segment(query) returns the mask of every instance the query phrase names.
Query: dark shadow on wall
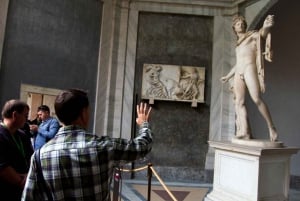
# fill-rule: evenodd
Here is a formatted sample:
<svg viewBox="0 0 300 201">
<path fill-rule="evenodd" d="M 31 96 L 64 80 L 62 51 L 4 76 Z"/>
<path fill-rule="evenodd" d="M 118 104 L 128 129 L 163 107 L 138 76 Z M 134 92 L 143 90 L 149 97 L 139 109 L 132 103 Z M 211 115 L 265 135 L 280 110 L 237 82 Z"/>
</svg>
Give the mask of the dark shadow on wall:
<svg viewBox="0 0 300 201">
<path fill-rule="evenodd" d="M 300 92 L 300 64 L 299 55 L 300 39 L 298 36 L 300 32 L 300 14 L 299 9 L 300 5 L 300 1 L 296 0 L 291 0 L 287 1 L 278 1 L 266 14 L 275 14 L 275 24 L 272 30 L 272 45 L 274 53 L 274 58 L 272 63 L 265 62 L 265 73 L 266 91 L 263 97 L 269 108 L 275 125 L 279 134 L 279 140 L 283 142 L 287 146 L 300 147 L 300 135 L 298 134 L 300 129 L 299 122 L 300 111 L 299 106 Z M 253 131 L 255 137 L 260 138 L 268 139 L 268 133 L 266 124 L 254 104 L 250 101 L 248 101 L 250 118 Z M 300 153 L 293 155 L 291 162 L 292 188 L 297 186 L 299 190 L 300 176 L 300 171 L 299 167 L 300 161 Z M 260 22 L 258 28 L 262 26 L 265 17 L 263 17 Z"/>
</svg>

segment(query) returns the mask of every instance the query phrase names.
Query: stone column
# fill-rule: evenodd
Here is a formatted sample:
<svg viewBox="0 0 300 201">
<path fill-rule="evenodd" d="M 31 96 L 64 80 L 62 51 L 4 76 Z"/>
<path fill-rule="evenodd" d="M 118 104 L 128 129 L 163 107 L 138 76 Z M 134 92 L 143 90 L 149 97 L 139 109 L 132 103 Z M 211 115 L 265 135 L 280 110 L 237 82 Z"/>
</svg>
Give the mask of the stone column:
<svg viewBox="0 0 300 201">
<path fill-rule="evenodd" d="M 233 43 L 234 37 L 231 26 L 232 15 L 228 16 L 215 16 L 214 19 L 213 55 L 212 72 L 213 70 L 212 78 L 212 82 L 210 122 L 210 127 L 209 140 L 223 140 L 227 141 L 232 138 L 235 130 L 235 115 L 233 101 L 233 97 L 229 89 L 229 84 L 224 85 L 220 80 L 222 76 L 228 73 L 234 64 L 234 50 Z M 214 149 L 209 148 L 206 159 L 205 169 L 213 169 L 214 163 Z"/>
<path fill-rule="evenodd" d="M 100 44 L 98 70 L 95 112 L 94 121 L 95 119 L 94 128 L 94 132 L 101 134 L 106 134 L 115 137 L 121 137 L 122 130 L 121 129 L 122 122 L 124 89 L 125 71 L 125 62 L 127 46 L 128 18 L 128 1 L 114 0 L 115 1 L 107 0 L 103 0 L 103 11 Z M 130 134 L 123 136 L 130 138 Z"/>
</svg>

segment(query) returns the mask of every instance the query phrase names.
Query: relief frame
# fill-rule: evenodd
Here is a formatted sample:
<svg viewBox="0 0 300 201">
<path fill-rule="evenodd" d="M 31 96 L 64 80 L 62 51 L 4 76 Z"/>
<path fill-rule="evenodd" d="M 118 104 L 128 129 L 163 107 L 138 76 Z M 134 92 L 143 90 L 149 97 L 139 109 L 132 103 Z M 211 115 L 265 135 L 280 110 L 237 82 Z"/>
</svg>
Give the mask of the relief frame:
<svg viewBox="0 0 300 201">
<path fill-rule="evenodd" d="M 188 66 L 176 65 L 154 64 L 143 64 L 142 90 L 142 99 L 149 99 L 149 103 L 153 104 L 155 100 L 177 101 L 188 102 L 192 102 L 192 106 L 197 106 L 197 103 L 204 103 L 205 70 L 205 67 Z"/>
</svg>

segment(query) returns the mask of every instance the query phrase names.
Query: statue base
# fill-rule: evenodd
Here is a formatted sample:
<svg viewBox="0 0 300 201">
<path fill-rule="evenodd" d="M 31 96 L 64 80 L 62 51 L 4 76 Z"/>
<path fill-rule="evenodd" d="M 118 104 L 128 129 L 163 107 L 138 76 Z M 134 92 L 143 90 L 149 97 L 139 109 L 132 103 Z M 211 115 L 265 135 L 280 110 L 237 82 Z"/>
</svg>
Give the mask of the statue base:
<svg viewBox="0 0 300 201">
<path fill-rule="evenodd" d="M 254 142 L 244 142 L 247 141 L 253 141 L 251 140 L 233 140 L 233 142 L 227 142 L 209 141 L 210 146 L 215 148 L 214 179 L 212 191 L 205 197 L 204 201 L 284 201 L 288 200 L 290 172 L 290 156 L 298 152 L 299 148 L 284 147 L 282 143 L 276 142 L 267 143 L 266 141 L 254 140 Z M 243 143 L 249 143 L 246 145 Z"/>
<path fill-rule="evenodd" d="M 283 142 L 278 141 L 272 142 L 270 140 L 252 139 L 243 139 L 233 138 L 231 142 L 234 144 L 249 146 L 255 147 L 268 148 L 283 148 L 284 146 Z"/>
</svg>

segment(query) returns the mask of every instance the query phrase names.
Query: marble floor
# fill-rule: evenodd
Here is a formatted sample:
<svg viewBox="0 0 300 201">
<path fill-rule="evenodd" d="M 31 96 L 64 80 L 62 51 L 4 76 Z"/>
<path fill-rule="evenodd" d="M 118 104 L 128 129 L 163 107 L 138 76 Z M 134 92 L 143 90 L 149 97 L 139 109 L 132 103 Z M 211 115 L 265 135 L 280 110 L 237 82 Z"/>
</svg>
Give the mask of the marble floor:
<svg viewBox="0 0 300 201">
<path fill-rule="evenodd" d="M 173 196 L 175 197 L 177 201 L 202 201 L 206 195 L 212 188 L 212 184 L 205 184 L 183 183 L 164 183 Z M 112 196 L 112 201 L 148 201 L 148 188 L 147 181 L 132 180 L 122 180 L 120 187 L 121 195 L 117 200 L 113 200 L 113 193 Z M 172 197 L 168 194 L 166 190 L 161 186 L 159 182 L 152 182 L 151 188 L 150 201 L 173 201 Z M 300 201 L 300 191 L 291 189 L 289 197 L 290 195 L 289 201 Z"/>
</svg>

